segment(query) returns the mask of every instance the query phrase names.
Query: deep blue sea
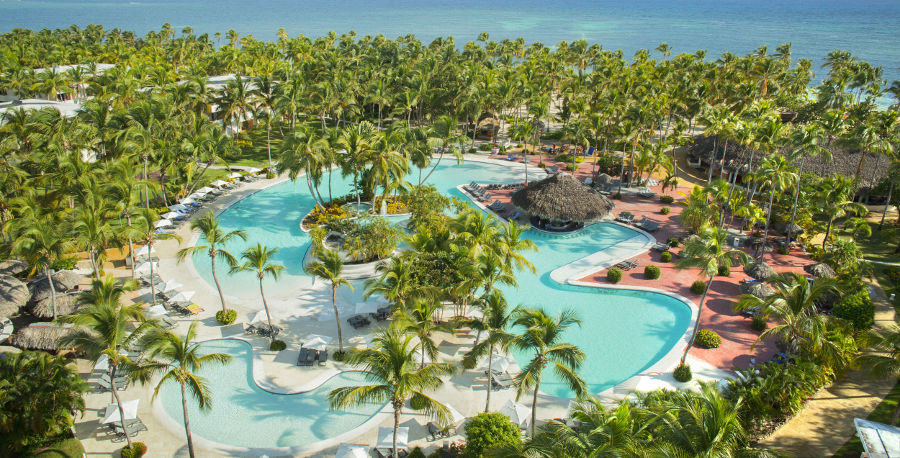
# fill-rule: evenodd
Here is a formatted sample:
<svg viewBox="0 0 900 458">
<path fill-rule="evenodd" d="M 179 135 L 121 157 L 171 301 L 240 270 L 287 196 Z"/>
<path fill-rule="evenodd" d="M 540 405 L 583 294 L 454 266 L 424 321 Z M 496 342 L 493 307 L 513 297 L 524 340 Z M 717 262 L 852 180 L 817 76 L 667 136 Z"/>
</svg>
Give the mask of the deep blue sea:
<svg viewBox="0 0 900 458">
<path fill-rule="evenodd" d="M 793 42 L 793 56 L 815 59 L 818 74 L 820 61 L 832 49 L 845 49 L 862 59 L 884 67 L 886 78 L 900 80 L 900 0 L 670 0 L 573 0 L 567 1 L 457 0 L 447 1 L 425 0 L 177 0 L 104 1 L 90 0 L 0 0 L 0 33 L 15 28 L 57 28 L 94 23 L 144 33 L 168 21 L 176 31 L 189 24 L 197 33 L 235 30 L 242 35 L 251 34 L 258 39 L 274 39 L 282 26 L 292 35 L 320 36 L 332 30 L 338 33 L 354 30 L 360 35 L 381 34 L 392 38 L 411 33 L 425 41 L 451 34 L 459 44 L 476 39 L 479 32 L 488 31 L 493 39 L 524 37 L 527 43 L 538 41 L 551 46 L 563 40 L 584 39 L 602 44 L 606 49 L 622 49 L 629 57 L 639 48 L 652 49 L 665 40 L 677 52 L 706 49 L 711 59 L 726 51 L 743 54 L 765 44 L 772 53 L 780 42 Z"/>
</svg>

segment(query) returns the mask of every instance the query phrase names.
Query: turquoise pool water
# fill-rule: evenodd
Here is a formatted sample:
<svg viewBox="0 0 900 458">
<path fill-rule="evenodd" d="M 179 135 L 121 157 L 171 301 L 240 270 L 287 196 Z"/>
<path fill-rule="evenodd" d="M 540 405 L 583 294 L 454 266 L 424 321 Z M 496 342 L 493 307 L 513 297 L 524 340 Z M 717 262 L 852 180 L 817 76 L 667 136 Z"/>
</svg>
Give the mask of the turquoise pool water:
<svg viewBox="0 0 900 458">
<path fill-rule="evenodd" d="M 568 332 L 566 339 L 588 353 L 581 373 L 595 394 L 649 367 L 667 353 L 689 327 L 691 310 L 681 301 L 663 294 L 640 291 L 559 285 L 548 276 L 552 270 L 600 250 L 606 249 L 637 234 L 633 229 L 610 223 L 597 223 L 572 236 L 562 237 L 529 231 L 525 234 L 538 246 L 538 251 L 525 254 L 536 267 L 537 273 L 519 272 L 518 287 L 503 287 L 509 303 L 544 308 L 553 315 L 566 308 L 575 308 L 583 325 Z M 228 245 L 227 249 L 236 255 L 247 246 L 258 242 L 280 249 L 275 259 L 287 267 L 285 274 L 277 283 L 266 279 L 266 290 L 268 295 L 285 294 L 311 284 L 311 278 L 302 271 L 301 261 L 309 243 L 308 235 L 299 230 L 298 220 L 314 205 L 304 182 L 286 182 L 263 190 L 237 203 L 220 215 L 220 223 L 225 230 L 244 229 L 248 234 L 247 242 L 238 241 Z M 504 183 L 520 180 L 521 168 L 482 163 L 448 164 L 444 163 L 432 175 L 429 182 L 447 194 L 462 197 L 456 186 L 470 181 Z M 222 284 L 226 294 L 257 298 L 257 280 L 250 274 L 242 273 L 230 276 Z M 573 394 L 548 371 L 541 391 L 557 396 L 569 397 Z M 209 261 L 205 254 L 198 254 L 194 262 L 199 273 L 211 283 Z M 347 192 L 350 183 L 335 174 L 332 180 L 332 194 L 338 196 Z M 530 355 L 516 353 L 515 358 L 523 366 Z M 327 188 L 322 186 L 322 194 L 327 196 Z"/>
<path fill-rule="evenodd" d="M 335 376 L 319 387 L 308 392 L 284 395 L 267 392 L 256 385 L 252 375 L 252 352 L 248 343 L 235 340 L 213 340 L 201 344 L 202 351 L 208 353 L 220 352 L 232 355 L 231 361 L 225 366 L 217 365 L 202 369 L 199 373 L 209 381 L 213 396 L 213 408 L 207 412 L 201 412 L 194 402 L 189 401 L 189 415 L 193 434 L 213 441 L 238 447 L 257 448 L 287 447 L 304 445 L 334 437 L 361 425 L 380 410 L 381 405 L 338 411 L 329 411 L 327 396 L 331 390 L 343 386 L 363 384 L 365 375 L 360 372 L 345 372 Z M 180 388 L 175 384 L 165 384 L 161 390 L 159 397 L 164 409 L 179 425 L 183 425 L 183 419 Z"/>
</svg>

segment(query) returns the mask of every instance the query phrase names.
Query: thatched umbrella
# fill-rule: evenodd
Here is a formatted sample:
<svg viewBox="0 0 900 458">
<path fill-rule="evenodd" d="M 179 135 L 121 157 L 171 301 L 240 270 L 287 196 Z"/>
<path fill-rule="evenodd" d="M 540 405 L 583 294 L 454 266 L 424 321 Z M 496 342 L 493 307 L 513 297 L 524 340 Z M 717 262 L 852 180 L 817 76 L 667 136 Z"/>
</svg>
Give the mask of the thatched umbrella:
<svg viewBox="0 0 900 458">
<path fill-rule="evenodd" d="M 826 278 L 834 278 L 836 275 L 836 273 L 831 267 L 824 263 L 815 263 L 804 267 L 804 270 L 808 273 L 817 277 Z"/>
<path fill-rule="evenodd" d="M 758 280 L 766 281 L 777 275 L 777 274 L 773 268 L 763 262 L 755 262 L 745 268 L 745 273 L 749 276 Z"/>
<path fill-rule="evenodd" d="M 795 223 L 787 222 L 782 223 L 775 224 L 775 229 L 780 233 L 786 235 L 790 232 L 791 234 L 795 235 L 802 234 L 803 230 L 800 226 Z"/>
<path fill-rule="evenodd" d="M 607 215 L 613 207 L 613 203 L 605 196 L 592 192 L 584 185 L 567 173 L 560 173 L 532 183 L 512 195 L 512 203 L 531 215 L 548 220 L 585 222 L 599 219 Z"/>
<path fill-rule="evenodd" d="M 28 263 L 20 260 L 13 259 L 0 262 L 0 275 L 16 275 L 20 273 L 25 271 L 28 267 Z"/>
<path fill-rule="evenodd" d="M 57 295 L 56 300 L 56 316 L 69 315 L 73 313 L 79 308 L 77 302 L 76 295 L 71 294 L 67 295 Z M 52 298 L 48 296 L 38 301 L 32 303 L 30 310 L 31 315 L 41 318 L 54 318 L 53 309 Z"/>
<path fill-rule="evenodd" d="M 76 328 L 69 326 L 59 326 L 47 323 L 40 323 L 17 330 L 10 339 L 11 344 L 24 349 L 51 351 L 63 349 L 60 345 L 60 339 L 74 332 Z"/>
<path fill-rule="evenodd" d="M 607 184 L 611 182 L 613 178 L 609 175 L 605 173 L 602 173 L 597 176 L 596 183 L 601 184 Z"/>
<path fill-rule="evenodd" d="M 740 287 L 740 291 L 745 294 L 750 294 L 759 298 L 764 298 L 769 296 L 775 292 L 773 288 L 767 284 L 763 282 L 750 282 L 748 283 L 741 283 Z"/>
<path fill-rule="evenodd" d="M 8 275 L 0 275 L 0 318 L 8 317 L 18 312 L 19 309 L 26 304 L 31 296 L 30 292 L 25 284 L 16 278 Z"/>
<path fill-rule="evenodd" d="M 84 280 L 84 276 L 78 274 L 73 271 L 59 271 L 52 275 L 54 288 L 58 296 L 72 289 Z M 51 297 L 51 291 L 45 275 L 31 283 L 32 295 L 32 303 Z"/>
</svg>

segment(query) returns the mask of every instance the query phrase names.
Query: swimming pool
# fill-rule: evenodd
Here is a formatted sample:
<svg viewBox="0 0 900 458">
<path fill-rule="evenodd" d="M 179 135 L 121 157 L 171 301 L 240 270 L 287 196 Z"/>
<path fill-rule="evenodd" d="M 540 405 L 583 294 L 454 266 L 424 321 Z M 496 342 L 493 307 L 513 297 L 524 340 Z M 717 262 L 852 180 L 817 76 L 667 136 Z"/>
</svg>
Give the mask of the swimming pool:
<svg viewBox="0 0 900 458">
<path fill-rule="evenodd" d="M 358 371 L 342 372 L 311 391 L 294 394 L 275 394 L 259 388 L 253 379 L 252 350 L 248 343 L 237 340 L 211 340 L 201 344 L 202 353 L 222 352 L 233 356 L 226 366 L 216 365 L 204 368 L 199 372 L 210 384 L 213 395 L 213 408 L 207 412 L 200 411 L 195 402 L 188 401 L 192 434 L 234 447 L 259 448 L 292 447 L 307 445 L 337 436 L 361 425 L 379 411 L 384 406 L 369 406 L 337 411 L 329 410 L 327 396 L 330 391 L 341 386 L 358 385 L 364 382 L 364 374 Z M 162 387 L 159 396 L 163 410 L 183 428 L 183 419 L 180 388 L 177 384 L 168 383 Z"/>
<path fill-rule="evenodd" d="M 574 234 L 563 237 L 528 230 L 525 235 L 538 245 L 538 251 L 525 254 L 536 267 L 536 273 L 520 272 L 517 277 L 519 286 L 502 288 L 510 304 L 544 308 L 553 315 L 564 308 L 574 308 L 583 323 L 580 329 L 571 329 L 565 339 L 585 350 L 587 357 L 581 372 L 592 392 L 598 393 L 650 367 L 669 351 L 682 337 L 690 324 L 691 310 L 685 303 L 669 295 L 654 292 L 564 285 L 550 278 L 550 271 L 601 250 L 615 250 L 615 245 L 639 235 L 638 231 L 612 223 L 596 223 Z M 305 183 L 298 179 L 297 183 L 285 182 L 265 189 L 235 204 L 218 217 L 223 230 L 243 229 L 249 234 L 246 242 L 238 240 L 226 246 L 231 253 L 238 254 L 246 247 L 257 242 L 280 249 L 275 260 L 288 268 L 278 283 L 267 278 L 265 288 L 269 295 L 286 294 L 312 285 L 312 278 L 302 271 L 301 261 L 309 243 L 309 237 L 299 229 L 298 221 L 314 204 Z M 469 162 L 461 165 L 447 164 L 439 166 L 428 181 L 440 191 L 453 196 L 463 197 L 455 186 L 471 181 L 486 183 L 508 183 L 521 180 L 522 168 L 481 162 Z M 221 283 L 226 294 L 255 299 L 257 294 L 257 280 L 251 273 L 237 273 Z M 541 388 L 545 393 L 570 398 L 571 394 L 549 371 Z M 196 270 L 211 284 L 209 261 L 205 254 L 198 254 L 194 259 Z M 332 195 L 337 196 L 347 193 L 351 184 L 336 173 L 332 179 Z M 523 366 L 529 355 L 516 353 L 514 358 Z M 322 186 L 322 196 L 328 196 L 327 186 Z M 362 282 L 354 282 L 360 292 Z"/>
</svg>

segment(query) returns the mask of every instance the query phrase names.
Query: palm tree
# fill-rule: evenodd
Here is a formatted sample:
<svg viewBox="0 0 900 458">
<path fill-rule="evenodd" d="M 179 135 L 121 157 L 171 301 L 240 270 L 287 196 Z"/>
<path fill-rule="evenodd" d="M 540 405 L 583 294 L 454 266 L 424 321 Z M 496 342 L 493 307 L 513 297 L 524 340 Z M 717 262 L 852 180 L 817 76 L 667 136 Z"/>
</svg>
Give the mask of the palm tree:
<svg viewBox="0 0 900 458">
<path fill-rule="evenodd" d="M 437 118 L 431 127 L 430 135 L 439 145 L 439 155 L 432 168 L 423 180 L 424 183 L 438 167 L 445 153 L 449 150 L 457 160 L 458 165 L 463 159 L 460 149 L 450 146 L 461 141 L 461 138 L 456 131 L 457 125 L 457 120 L 449 116 L 444 115 Z"/>
<path fill-rule="evenodd" d="M 817 196 L 817 202 L 822 215 L 826 218 L 827 224 L 826 232 L 823 241 L 822 248 L 825 249 L 830 233 L 835 221 L 848 215 L 853 214 L 859 216 L 864 216 L 867 212 L 865 206 L 852 200 L 855 189 L 854 182 L 852 178 L 836 175 L 823 180 L 821 189 Z"/>
<path fill-rule="evenodd" d="M 259 283 L 260 293 L 267 316 L 267 320 L 269 325 L 270 337 L 274 343 L 275 337 L 274 328 L 271 321 L 271 317 L 266 299 L 264 294 L 263 283 L 264 278 L 269 275 L 276 281 L 286 266 L 270 262 L 279 249 L 270 249 L 258 243 L 255 247 L 250 247 L 242 253 L 243 264 L 232 267 L 232 272 L 244 271 L 256 273 Z"/>
<path fill-rule="evenodd" d="M 441 376 L 452 374 L 452 363 L 430 363 L 418 369 L 414 357 L 416 349 L 412 342 L 413 336 L 394 326 L 376 331 L 376 336 L 373 340 L 373 348 L 365 349 L 350 349 L 344 361 L 351 366 L 362 368 L 366 375 L 367 385 L 342 387 L 332 390 L 328 396 L 331 409 L 340 409 L 370 404 L 382 405 L 389 402 L 394 412 L 393 456 L 398 456 L 397 441 L 397 431 L 399 427 L 401 411 L 408 401 L 414 410 L 424 411 L 425 415 L 437 419 L 440 424 L 446 424 L 449 420 L 449 409 L 425 393 L 442 386 Z"/>
<path fill-rule="evenodd" d="M 232 359 L 230 355 L 222 353 L 200 354 L 200 344 L 196 342 L 196 322 L 192 322 L 183 338 L 167 330 L 158 329 L 148 334 L 142 340 L 144 344 L 144 359 L 130 365 L 130 378 L 145 384 L 158 377 L 158 381 L 154 390 L 152 399 L 155 400 L 164 384 L 174 382 L 180 385 L 184 425 L 189 454 L 193 458 L 195 454 L 190 427 L 188 411 L 188 393 L 192 397 L 202 411 L 209 411 L 212 406 L 212 394 L 206 379 L 197 374 L 201 369 L 213 364 L 226 364 Z"/>
<path fill-rule="evenodd" d="M 459 321 L 462 325 L 467 326 L 481 333 L 486 333 L 485 338 L 474 345 L 470 351 L 463 358 L 464 367 L 475 367 L 478 360 L 486 355 L 488 359 L 488 377 L 485 412 L 490 411 L 490 402 L 492 387 L 490 380 L 494 351 L 496 347 L 504 352 L 515 336 L 506 330 L 511 326 L 514 316 L 518 313 L 517 309 L 509 310 L 506 300 L 501 292 L 496 290 L 481 297 L 475 304 L 482 312 L 482 318 L 467 318 Z"/>
<path fill-rule="evenodd" d="M 525 329 L 510 342 L 511 346 L 522 351 L 533 352 L 534 356 L 515 378 L 517 400 L 533 388 L 531 433 L 534 437 L 538 394 L 545 370 L 549 366 L 558 377 L 579 397 L 587 392 L 586 384 L 577 372 L 585 358 L 584 352 L 576 346 L 562 341 L 565 331 L 572 326 L 582 324 L 573 310 L 564 310 L 555 318 L 548 315 L 541 309 L 519 309 L 513 326 L 520 326 Z"/>
<path fill-rule="evenodd" d="M 214 212 L 210 211 L 204 215 L 190 222 L 191 231 L 198 230 L 208 245 L 197 245 L 181 249 L 177 253 L 178 263 L 182 262 L 195 253 L 206 249 L 210 258 L 213 278 L 219 295 L 223 313 L 227 313 L 226 303 L 220 284 L 216 275 L 215 264 L 216 257 L 220 255 L 228 262 L 229 266 L 233 266 L 237 264 L 235 257 L 223 248 L 227 243 L 236 239 L 246 240 L 246 233 L 242 230 L 237 230 L 226 232 L 220 228 Z"/>
<path fill-rule="evenodd" d="M 442 304 L 433 298 L 418 298 L 404 308 L 400 308 L 395 318 L 396 324 L 406 332 L 416 336 L 418 340 L 418 345 L 420 352 L 420 367 L 424 367 L 426 359 L 436 360 L 438 353 L 438 349 L 432 337 L 435 332 L 441 332 L 454 333 L 454 327 L 449 323 L 441 323 L 436 320 L 436 314 L 442 310 Z"/>
<path fill-rule="evenodd" d="M 757 171 L 763 185 L 769 188 L 770 197 L 768 205 L 765 230 L 763 236 L 763 240 L 767 240 L 768 232 L 772 217 L 772 208 L 775 194 L 783 192 L 792 187 L 799 177 L 784 156 L 778 154 L 774 154 L 763 159 Z"/>
<path fill-rule="evenodd" d="M 492 239 L 493 245 L 498 255 L 502 257 L 502 263 L 507 271 L 513 272 L 513 269 L 526 269 L 533 273 L 536 271 L 533 265 L 522 253 L 527 250 L 532 250 L 536 251 L 537 247 L 533 241 L 522 237 L 527 226 L 520 225 L 513 220 L 509 220 L 506 224 L 500 224 L 497 228 L 496 234 Z"/>
<path fill-rule="evenodd" d="M 133 349 L 133 345 L 147 332 L 156 326 L 155 321 L 146 321 L 140 304 L 122 305 L 120 300 L 123 293 L 136 288 L 137 284 L 131 281 L 119 285 L 111 276 L 102 281 L 93 279 L 92 290 L 81 294 L 77 300 L 84 306 L 74 314 L 58 318 L 63 322 L 71 323 L 77 326 L 74 331 L 61 339 L 62 344 L 77 348 L 95 365 L 103 354 L 108 358 L 110 386 L 112 396 L 118 407 L 123 430 L 125 430 L 124 414 L 115 380 L 119 369 L 130 367 L 131 360 L 123 350 Z M 138 326 L 129 332 L 133 322 L 139 322 Z M 126 435 L 129 448 L 132 440 Z"/>
<path fill-rule="evenodd" d="M 343 261 L 339 252 L 326 249 L 318 251 L 317 256 L 318 261 L 311 266 L 310 272 L 317 277 L 325 280 L 330 283 L 332 292 L 332 303 L 335 316 L 339 343 L 339 352 L 343 353 L 343 347 L 341 326 L 339 312 L 336 303 L 336 292 L 341 285 L 347 285 L 352 291 L 354 286 L 341 276 L 343 271 Z"/>
<path fill-rule="evenodd" d="M 747 254 L 740 250 L 731 250 L 727 244 L 727 233 L 722 227 L 704 227 L 696 237 L 692 237 L 687 240 L 680 259 L 676 265 L 677 269 L 694 268 L 699 268 L 699 275 L 708 279 L 698 307 L 697 318 L 694 324 L 690 339 L 681 359 L 683 365 L 692 346 L 699 327 L 703 306 L 713 279 L 718 273 L 719 268 L 724 266 L 729 268 L 736 263 L 745 264 L 749 258 Z"/>
<path fill-rule="evenodd" d="M 50 221 L 43 217 L 33 217 L 20 220 L 25 227 L 13 242 L 11 251 L 26 260 L 33 266 L 32 274 L 36 273 L 37 269 L 42 269 L 50 288 L 53 316 L 54 320 L 57 315 L 57 308 L 55 284 L 51 277 L 52 271 L 51 267 L 54 262 L 70 250 L 72 246 L 71 239 L 63 233 L 63 228 L 56 222 Z"/>
<path fill-rule="evenodd" d="M 320 137 L 314 128 L 307 126 L 303 126 L 294 131 L 284 140 L 280 159 L 276 167 L 279 174 L 287 171 L 289 178 L 294 182 L 301 172 L 305 172 L 305 177 L 311 196 L 319 208 L 326 208 L 313 186 L 314 181 L 320 176 L 322 170 L 324 158 L 323 154 L 328 147 L 328 143 L 324 138 Z"/>
<path fill-rule="evenodd" d="M 900 372 L 900 327 L 893 325 L 886 332 L 882 333 L 872 332 L 873 342 L 872 347 L 876 352 L 862 354 L 856 359 L 860 364 L 868 367 L 873 375 L 879 377 L 896 377 Z M 891 421 L 891 425 L 896 425 L 900 416 L 900 404 L 898 404 L 893 413 Z"/>
</svg>

